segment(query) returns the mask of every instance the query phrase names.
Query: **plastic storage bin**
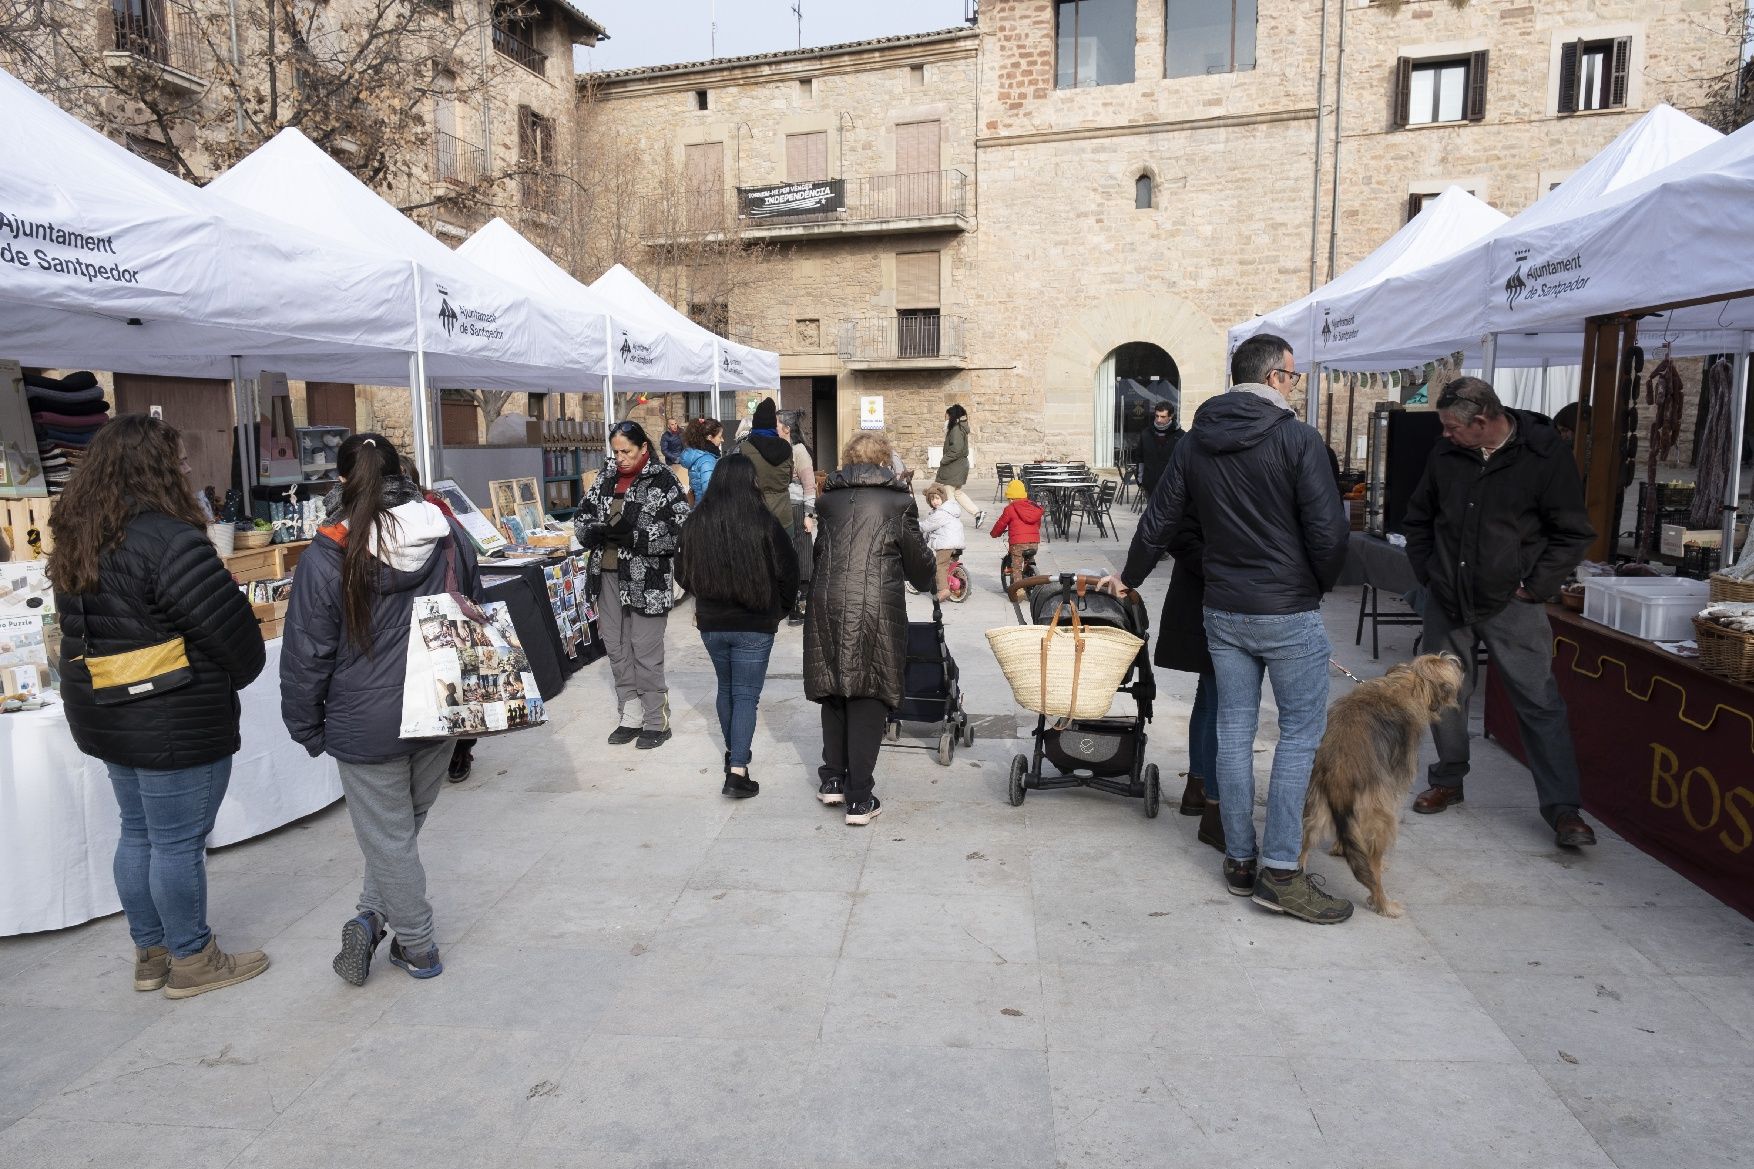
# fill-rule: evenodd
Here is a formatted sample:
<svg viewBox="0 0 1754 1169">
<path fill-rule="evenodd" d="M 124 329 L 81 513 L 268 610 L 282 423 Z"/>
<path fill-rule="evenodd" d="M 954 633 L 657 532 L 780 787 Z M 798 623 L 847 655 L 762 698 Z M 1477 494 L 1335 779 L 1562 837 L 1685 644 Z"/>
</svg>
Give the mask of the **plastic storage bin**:
<svg viewBox="0 0 1754 1169">
<path fill-rule="evenodd" d="M 1586 579 L 1583 617 L 1635 637 L 1659 641 L 1689 640 L 1693 635 L 1692 619 L 1709 601 L 1709 587 L 1705 582 L 1673 577 L 1618 577 Z"/>
</svg>

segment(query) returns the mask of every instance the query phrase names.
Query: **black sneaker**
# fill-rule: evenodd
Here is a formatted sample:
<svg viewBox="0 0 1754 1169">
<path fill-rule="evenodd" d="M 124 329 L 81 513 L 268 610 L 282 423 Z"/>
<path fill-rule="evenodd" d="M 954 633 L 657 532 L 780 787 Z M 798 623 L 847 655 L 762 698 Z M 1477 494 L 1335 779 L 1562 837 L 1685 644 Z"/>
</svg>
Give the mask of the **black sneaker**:
<svg viewBox="0 0 1754 1169">
<path fill-rule="evenodd" d="M 1246 897 L 1252 895 L 1256 883 L 1257 865 L 1255 860 L 1238 860 L 1225 856 L 1222 868 L 1229 892 L 1234 895 Z"/>
<path fill-rule="evenodd" d="M 796 627 L 804 625 L 806 620 L 805 614 L 801 611 L 794 610 L 788 617 L 787 620 L 788 627 Z"/>
<path fill-rule="evenodd" d="M 849 804 L 846 809 L 845 818 L 845 823 L 852 826 L 863 826 L 868 824 L 881 813 L 881 802 L 873 796 L 870 799 Z"/>
<path fill-rule="evenodd" d="M 845 803 L 844 786 L 844 780 L 838 777 L 824 778 L 820 781 L 818 796 L 819 800 L 826 805 L 841 805 Z"/>
<path fill-rule="evenodd" d="M 727 768 L 721 794 L 727 797 L 739 799 L 753 797 L 759 793 L 759 784 L 746 774 L 738 774 Z"/>
<path fill-rule="evenodd" d="M 331 963 L 336 974 L 352 985 L 361 987 L 367 979 L 375 951 L 386 933 L 384 919 L 375 913 L 367 912 L 358 915 L 344 924 L 342 932 L 341 949 Z"/>
<path fill-rule="evenodd" d="M 1336 924 L 1349 919 L 1355 909 L 1350 901 L 1327 894 L 1323 888 L 1323 877 L 1298 870 L 1283 873 L 1270 869 L 1263 869 L 1251 893 L 1254 902 L 1272 911 L 1289 915 L 1314 924 Z"/>
<path fill-rule="evenodd" d="M 648 750 L 656 748 L 670 739 L 672 734 L 670 728 L 655 730 L 638 730 L 636 749 L 641 750 Z"/>
<path fill-rule="evenodd" d="M 460 748 L 454 751 L 447 773 L 447 780 L 452 783 L 459 783 L 468 779 L 472 771 L 472 750 Z"/>
<path fill-rule="evenodd" d="M 413 954 L 404 949 L 398 939 L 392 939 L 389 954 L 389 961 L 417 979 L 430 979 L 443 973 L 443 967 L 436 944 L 422 954 Z"/>
<path fill-rule="evenodd" d="M 641 727 L 618 726 L 608 737 L 607 741 L 609 745 L 622 745 L 633 742 L 641 736 Z"/>
</svg>

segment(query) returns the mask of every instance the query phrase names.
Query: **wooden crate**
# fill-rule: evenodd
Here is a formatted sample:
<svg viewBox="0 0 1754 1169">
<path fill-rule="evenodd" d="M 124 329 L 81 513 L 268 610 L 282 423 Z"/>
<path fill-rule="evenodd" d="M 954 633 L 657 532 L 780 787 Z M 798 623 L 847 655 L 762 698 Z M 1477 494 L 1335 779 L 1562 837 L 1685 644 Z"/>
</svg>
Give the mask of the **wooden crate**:
<svg viewBox="0 0 1754 1169">
<path fill-rule="evenodd" d="M 18 560 L 32 559 L 34 555 L 26 540 L 27 533 L 33 526 L 41 535 L 41 552 L 46 555 L 51 549 L 53 544 L 48 521 L 55 497 L 45 496 L 13 499 L 0 499 L 0 526 L 6 529 L 6 539 L 11 548 L 11 558 Z"/>
<path fill-rule="evenodd" d="M 302 541 L 234 552 L 223 560 L 229 572 L 240 582 L 281 579 L 291 574 L 309 543 Z"/>
</svg>

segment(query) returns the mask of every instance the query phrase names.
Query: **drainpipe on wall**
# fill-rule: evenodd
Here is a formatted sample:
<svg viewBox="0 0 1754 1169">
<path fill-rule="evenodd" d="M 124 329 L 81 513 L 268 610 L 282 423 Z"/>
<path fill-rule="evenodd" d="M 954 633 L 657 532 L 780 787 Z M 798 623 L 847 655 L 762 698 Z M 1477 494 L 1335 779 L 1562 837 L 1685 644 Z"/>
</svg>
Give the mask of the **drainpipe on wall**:
<svg viewBox="0 0 1754 1169">
<path fill-rule="evenodd" d="M 1317 288 L 1317 276 L 1323 142 L 1328 0 L 1322 0 L 1320 19 L 1320 38 L 1318 52 L 1317 108 L 1314 149 L 1314 169 L 1312 183 L 1311 237 L 1308 280 L 1310 292 Z"/>
<path fill-rule="evenodd" d="M 1344 83 L 1344 60 L 1346 49 L 1346 0 L 1339 0 L 1339 18 L 1336 69 L 1336 84 L 1334 137 L 1335 141 L 1333 162 L 1328 266 L 1327 279 L 1332 280 L 1337 273 L 1338 207 L 1341 172 L 1342 117 Z"/>
<path fill-rule="evenodd" d="M 228 14 L 230 45 L 234 74 L 235 112 L 235 132 L 241 143 L 245 130 L 245 122 L 243 104 L 241 93 L 241 75 L 242 61 L 238 25 L 236 0 L 228 0 Z"/>
<path fill-rule="evenodd" d="M 486 18 L 482 23 L 481 39 L 482 116 L 484 161 L 488 173 L 493 174 L 492 152 L 493 144 L 491 89 L 489 74 L 490 55 L 493 51 L 491 40 L 493 13 L 493 0 L 483 0 L 482 9 Z"/>
</svg>

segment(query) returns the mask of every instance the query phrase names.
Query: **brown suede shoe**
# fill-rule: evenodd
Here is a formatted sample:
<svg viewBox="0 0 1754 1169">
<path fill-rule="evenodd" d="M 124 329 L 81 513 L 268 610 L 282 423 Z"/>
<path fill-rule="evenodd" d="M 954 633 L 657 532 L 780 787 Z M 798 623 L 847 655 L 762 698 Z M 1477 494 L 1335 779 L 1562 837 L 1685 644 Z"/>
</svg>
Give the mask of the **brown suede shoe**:
<svg viewBox="0 0 1754 1169">
<path fill-rule="evenodd" d="M 257 976 L 268 968 L 269 958 L 262 951 L 251 951 L 229 954 L 218 949 L 216 937 L 211 937 L 207 946 L 197 954 L 184 958 L 171 958 L 168 981 L 164 991 L 165 998 L 180 999 L 233 985 Z"/>
<path fill-rule="evenodd" d="M 1206 805 L 1206 799 L 1204 793 L 1204 782 L 1199 776 L 1189 773 L 1186 778 L 1186 784 L 1179 803 L 1179 813 L 1185 816 L 1194 816 L 1201 815 Z"/>
<path fill-rule="evenodd" d="M 1225 852 L 1225 836 L 1217 800 L 1207 800 L 1204 805 L 1197 831 L 1197 839 L 1221 852 Z"/>
<path fill-rule="evenodd" d="M 1594 846 L 1597 842 L 1594 832 L 1576 811 L 1560 813 L 1557 817 L 1554 825 L 1557 845 L 1570 848 L 1584 846 Z"/>
<path fill-rule="evenodd" d="M 134 967 L 134 990 L 139 991 L 153 991 L 162 989 L 166 985 L 170 968 L 170 960 L 168 949 L 162 945 L 143 949 L 136 948 Z"/>
<path fill-rule="evenodd" d="M 1452 805 L 1464 802 L 1463 790 L 1461 786 L 1446 786 L 1434 784 L 1416 797 L 1413 804 L 1413 811 L 1422 814 L 1435 814 L 1443 811 Z"/>
</svg>

